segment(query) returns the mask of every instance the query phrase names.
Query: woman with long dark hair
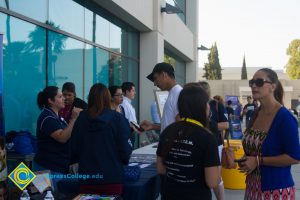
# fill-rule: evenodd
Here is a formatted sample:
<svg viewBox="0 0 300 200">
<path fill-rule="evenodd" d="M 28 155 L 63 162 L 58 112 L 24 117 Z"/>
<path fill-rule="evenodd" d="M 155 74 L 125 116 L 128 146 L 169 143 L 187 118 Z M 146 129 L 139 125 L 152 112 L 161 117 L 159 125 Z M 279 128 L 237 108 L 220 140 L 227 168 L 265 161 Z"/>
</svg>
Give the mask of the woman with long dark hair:
<svg viewBox="0 0 300 200">
<path fill-rule="evenodd" d="M 164 130 L 161 135 L 157 151 L 157 168 L 159 173 L 165 177 L 163 183 L 162 192 L 162 199 L 170 199 L 174 200 L 179 199 L 187 199 L 191 200 L 202 199 L 212 199 L 210 189 L 216 187 L 220 181 L 220 174 L 218 168 L 220 164 L 218 152 L 217 142 L 212 133 L 207 129 L 209 109 L 209 97 L 205 90 L 198 86 L 191 84 L 183 89 L 179 95 L 178 106 L 179 114 L 182 120 L 182 121 L 173 123 Z"/>
<path fill-rule="evenodd" d="M 128 164 L 132 149 L 129 139 L 130 133 L 130 128 L 128 122 L 123 115 L 111 109 L 111 98 L 110 93 L 106 86 L 98 82 L 91 87 L 88 97 L 88 108 L 86 111 L 82 111 L 74 126 L 72 134 L 72 155 L 79 164 L 78 172 L 83 175 L 90 176 L 86 179 L 80 179 L 80 193 L 93 193 L 107 195 L 121 195 L 123 190 L 124 176 L 124 172 L 123 165 Z"/>
<path fill-rule="evenodd" d="M 34 159 L 34 169 L 37 170 L 49 169 L 53 172 L 64 173 L 68 173 L 69 169 L 70 159 L 70 151 L 69 141 L 74 123 L 78 116 L 80 109 L 73 109 L 70 119 L 69 125 L 63 119 L 59 117 L 58 113 L 64 106 L 64 98 L 61 92 L 58 87 L 54 86 L 47 86 L 44 90 L 39 93 L 37 99 L 38 106 L 42 111 L 37 121 L 37 131 L 36 133 L 38 141 L 38 145 L 37 152 Z"/>
<path fill-rule="evenodd" d="M 241 171 L 246 173 L 246 183 L 245 200 L 251 200 L 288 199 L 295 200 L 295 192 L 294 183 L 291 172 L 291 165 L 299 163 L 300 157 L 300 151 L 297 121 L 283 105 L 283 88 L 277 76 L 276 72 L 268 68 L 264 68 L 257 71 L 249 82 L 252 91 L 253 99 L 260 101 L 260 106 L 254 112 L 245 132 L 243 140 L 243 146 L 245 153 L 245 161 L 239 164 Z"/>
</svg>

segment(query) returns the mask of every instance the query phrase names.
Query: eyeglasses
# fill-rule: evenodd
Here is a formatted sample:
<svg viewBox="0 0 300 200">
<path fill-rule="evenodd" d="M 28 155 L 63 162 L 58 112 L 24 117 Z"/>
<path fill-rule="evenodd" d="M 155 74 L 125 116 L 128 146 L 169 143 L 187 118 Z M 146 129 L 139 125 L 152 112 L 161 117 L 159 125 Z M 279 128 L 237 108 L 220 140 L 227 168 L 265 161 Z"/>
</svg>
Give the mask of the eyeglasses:
<svg viewBox="0 0 300 200">
<path fill-rule="evenodd" d="M 261 78 L 256 78 L 258 79 L 253 79 L 249 80 L 249 87 L 252 87 L 254 83 L 257 87 L 262 87 L 265 83 L 269 83 L 272 84 L 272 82 Z"/>
</svg>

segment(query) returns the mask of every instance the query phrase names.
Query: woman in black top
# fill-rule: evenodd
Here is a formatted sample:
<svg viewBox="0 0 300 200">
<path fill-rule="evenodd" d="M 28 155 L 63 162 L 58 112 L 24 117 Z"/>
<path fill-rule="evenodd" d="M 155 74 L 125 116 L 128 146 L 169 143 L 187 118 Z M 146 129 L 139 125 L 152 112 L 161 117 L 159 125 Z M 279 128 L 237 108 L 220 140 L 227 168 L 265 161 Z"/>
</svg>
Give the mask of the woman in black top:
<svg viewBox="0 0 300 200">
<path fill-rule="evenodd" d="M 220 181 L 220 174 L 218 168 L 220 164 L 218 153 L 217 141 L 210 131 L 206 128 L 208 123 L 209 103 L 208 105 L 209 98 L 206 92 L 201 87 L 192 85 L 184 88 L 179 95 L 178 104 L 179 114 L 183 121 L 173 123 L 164 130 L 161 135 L 157 151 L 157 169 L 160 174 L 165 175 L 162 194 L 162 199 L 170 199 L 174 200 L 179 199 L 187 199 L 191 200 L 196 199 L 212 199 L 210 188 L 216 187 Z"/>
</svg>

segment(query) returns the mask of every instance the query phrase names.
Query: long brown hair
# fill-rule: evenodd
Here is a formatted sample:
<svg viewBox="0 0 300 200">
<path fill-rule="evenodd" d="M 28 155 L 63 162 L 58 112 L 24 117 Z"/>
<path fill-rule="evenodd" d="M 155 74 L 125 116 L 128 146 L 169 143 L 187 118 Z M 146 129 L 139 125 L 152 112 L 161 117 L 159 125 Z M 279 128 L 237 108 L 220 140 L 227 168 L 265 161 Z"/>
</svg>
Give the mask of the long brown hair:
<svg viewBox="0 0 300 200">
<path fill-rule="evenodd" d="M 284 91 L 281 83 L 278 78 L 277 73 L 271 69 L 267 68 L 263 68 L 258 71 L 262 71 L 266 73 L 268 78 L 269 78 L 272 83 L 276 84 L 276 87 L 274 92 L 274 96 L 277 101 L 281 104 L 283 105 L 283 99 Z"/>
<path fill-rule="evenodd" d="M 95 83 L 91 88 L 88 97 L 88 108 L 87 110 L 91 118 L 95 118 L 100 114 L 101 114 L 104 109 L 110 109 L 111 97 L 110 93 L 106 86 L 100 83 Z"/>
</svg>

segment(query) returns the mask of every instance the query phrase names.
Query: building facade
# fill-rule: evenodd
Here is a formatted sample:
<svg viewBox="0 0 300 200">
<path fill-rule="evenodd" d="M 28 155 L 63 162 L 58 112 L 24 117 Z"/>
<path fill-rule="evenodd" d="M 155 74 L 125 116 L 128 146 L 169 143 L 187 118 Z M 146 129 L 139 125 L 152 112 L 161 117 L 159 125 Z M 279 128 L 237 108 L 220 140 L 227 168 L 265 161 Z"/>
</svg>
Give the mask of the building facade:
<svg viewBox="0 0 300 200">
<path fill-rule="evenodd" d="M 4 65 L 4 114 L 6 131 L 28 129 L 35 134 L 36 122 L 39 112 L 36 103 L 37 94 L 47 85 L 54 85 L 61 87 L 64 82 L 70 81 L 75 83 L 77 96 L 86 100 L 90 88 L 94 83 L 101 82 L 108 86 L 115 85 L 120 85 L 125 81 L 130 81 L 135 83 L 137 91 L 137 96 L 134 104 L 140 119 L 150 119 L 150 106 L 154 98 L 153 91 L 154 85 L 145 78 L 152 70 L 154 65 L 167 59 L 174 65 L 178 82 L 182 84 L 197 80 L 198 8 L 198 0 L 192 0 L 155 0 L 151 1 L 129 0 L 42 0 L 30 0 L 26 1 L 10 0 L 0 0 L 0 32 L 4 33 L 4 47 L 3 51 Z M 181 9 L 184 13 L 176 14 L 168 14 L 160 9 L 165 6 L 166 2 Z"/>
<path fill-rule="evenodd" d="M 219 95 L 221 96 L 225 99 L 226 96 L 238 96 L 240 100 L 240 101 L 244 106 L 247 102 L 247 96 L 252 96 L 251 88 L 250 88 L 248 84 L 248 80 L 208 80 L 210 81 L 206 81 L 210 84 L 211 90 L 211 94 L 212 96 Z M 282 79 L 279 81 L 281 81 L 284 91 L 284 96 L 283 100 L 284 104 L 285 107 L 290 108 L 296 109 L 300 111 L 300 80 L 286 80 Z"/>
</svg>

